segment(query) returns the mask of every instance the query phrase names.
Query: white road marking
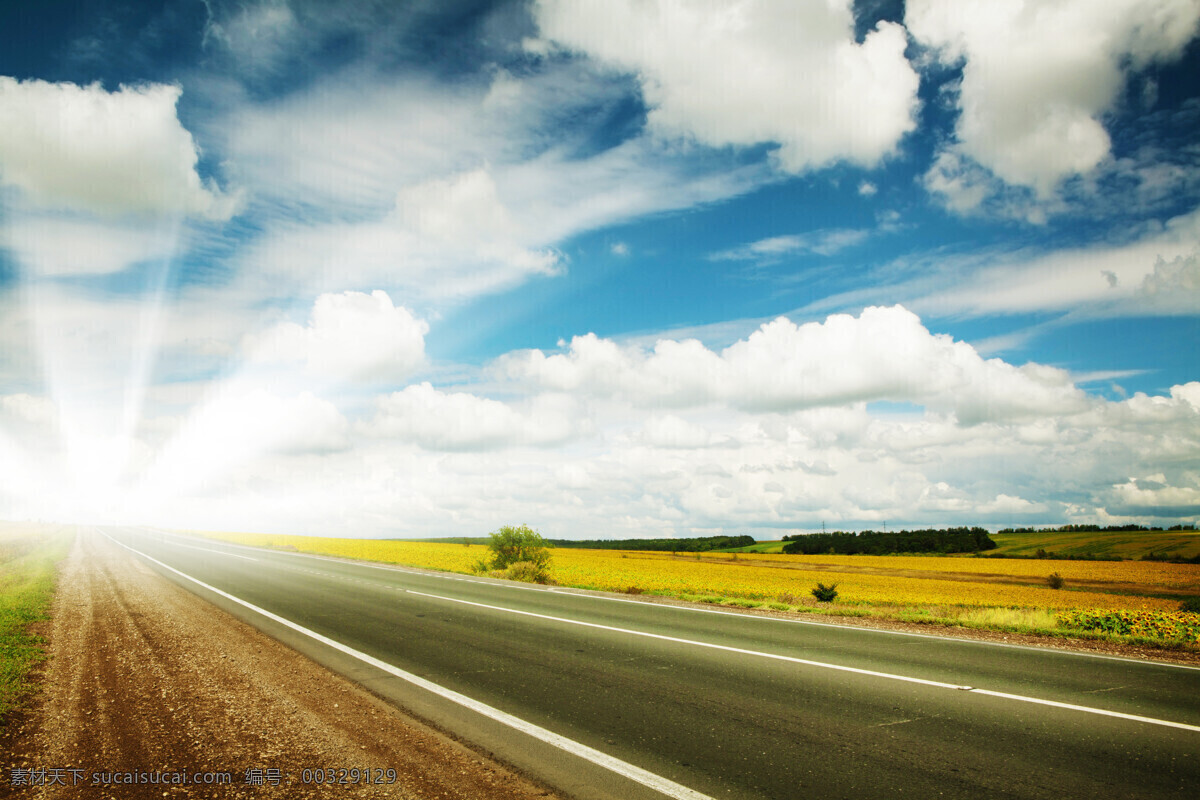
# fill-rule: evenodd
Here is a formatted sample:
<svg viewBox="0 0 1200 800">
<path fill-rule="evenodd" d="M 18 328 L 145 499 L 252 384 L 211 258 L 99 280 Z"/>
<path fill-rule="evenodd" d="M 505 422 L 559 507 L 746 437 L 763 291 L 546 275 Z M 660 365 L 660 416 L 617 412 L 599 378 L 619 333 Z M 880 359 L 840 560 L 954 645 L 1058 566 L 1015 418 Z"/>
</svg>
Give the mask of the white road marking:
<svg viewBox="0 0 1200 800">
<path fill-rule="evenodd" d="M 433 599 L 490 609 L 502 612 L 538 618 L 575 625 L 724 651 L 889 679 L 997 697 L 1011 700 L 1038 704 L 1186 730 L 1200 732 L 1200 726 L 1095 708 L 959 685 L 863 669 L 764 652 L 652 633 L 524 611 L 416 591 L 409 589 L 408 593 Z"/>
<path fill-rule="evenodd" d="M 1015 701 L 1025 702 L 1113 717 L 1180 729 L 1200 732 L 1200 726 L 1117 712 L 1096 708 L 1006 693 L 983 689 L 971 689 L 973 693 L 987 695 Z"/>
<path fill-rule="evenodd" d="M 520 615 L 659 640 L 760 657 L 829 669 L 884 678 L 942 688 L 961 690 L 968 690 L 972 687 L 833 664 L 777 654 L 764 652 L 652 633 L 518 610 L 421 592 L 409 589 L 409 594 Z"/>
<path fill-rule="evenodd" d="M 386 662 L 343 644 L 257 606 L 184 573 L 99 531 L 104 536 L 120 546 L 212 592 L 291 629 L 448 700 L 560 749 L 584 759 L 676 800 L 715 800 L 709 796 L 541 727 L 391 665 Z"/>
</svg>

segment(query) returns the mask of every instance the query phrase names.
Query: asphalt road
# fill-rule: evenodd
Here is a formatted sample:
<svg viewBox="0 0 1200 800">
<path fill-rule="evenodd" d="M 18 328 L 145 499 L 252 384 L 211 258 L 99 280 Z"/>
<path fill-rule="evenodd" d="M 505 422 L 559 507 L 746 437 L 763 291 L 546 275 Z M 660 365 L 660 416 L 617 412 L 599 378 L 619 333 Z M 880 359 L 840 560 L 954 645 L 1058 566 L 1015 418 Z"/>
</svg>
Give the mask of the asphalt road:
<svg viewBox="0 0 1200 800">
<path fill-rule="evenodd" d="M 1200 670 L 1186 667 L 660 605 L 624 598 L 272 552 L 124 528 L 103 533 L 147 556 L 153 569 L 400 705 L 574 796 L 588 798 L 685 797 L 689 791 L 714 798 L 1178 798 L 1194 796 L 1200 786 Z M 586 754 L 597 752 L 641 771 L 632 778 Z M 490 716 L 463 705 L 460 695 L 498 711 Z M 513 729 L 512 717 L 550 737 Z M 645 773 L 663 780 L 657 790 L 648 785 Z"/>
</svg>

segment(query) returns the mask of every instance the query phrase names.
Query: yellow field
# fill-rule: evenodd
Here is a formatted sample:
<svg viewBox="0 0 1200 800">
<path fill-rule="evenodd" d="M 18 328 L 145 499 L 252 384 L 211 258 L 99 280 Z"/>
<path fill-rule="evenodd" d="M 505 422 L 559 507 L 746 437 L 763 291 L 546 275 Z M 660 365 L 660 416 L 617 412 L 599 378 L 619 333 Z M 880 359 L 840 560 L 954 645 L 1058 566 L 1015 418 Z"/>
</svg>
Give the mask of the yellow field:
<svg viewBox="0 0 1200 800">
<path fill-rule="evenodd" d="M 1174 611 L 1180 601 L 1146 594 L 1182 595 L 1200 593 L 1200 566 L 1143 562 L 1098 562 L 866 556 L 793 556 L 760 554 L 705 554 L 700 558 L 657 553 L 559 548 L 554 551 L 550 573 L 558 584 L 612 591 L 638 591 L 675 596 L 709 595 L 771 602 L 791 596 L 790 605 L 810 602 L 809 592 L 817 582 L 838 584 L 839 604 L 906 606 L 939 606 L 1150 611 Z M 323 538 L 260 534 L 205 534 L 230 541 L 259 546 L 292 547 L 301 551 L 466 573 L 486 554 L 485 547 L 452 544 Z M 1054 571 L 1066 578 L 1068 590 L 1051 590 L 1044 579 Z"/>
<path fill-rule="evenodd" d="M 738 563 L 768 564 L 779 567 L 802 565 L 806 567 L 821 566 L 833 571 L 849 569 L 853 571 L 879 569 L 893 572 L 901 570 L 968 575 L 1023 578 L 1033 582 L 1043 582 L 1053 572 L 1065 577 L 1068 584 L 1079 583 L 1127 584 L 1141 586 L 1158 591 L 1190 593 L 1200 593 L 1200 565 L 1136 561 L 1076 561 L 1041 559 L 996 559 L 963 557 L 832 555 L 738 554 Z M 703 555 L 706 560 L 732 560 L 732 554 L 715 553 Z"/>
</svg>

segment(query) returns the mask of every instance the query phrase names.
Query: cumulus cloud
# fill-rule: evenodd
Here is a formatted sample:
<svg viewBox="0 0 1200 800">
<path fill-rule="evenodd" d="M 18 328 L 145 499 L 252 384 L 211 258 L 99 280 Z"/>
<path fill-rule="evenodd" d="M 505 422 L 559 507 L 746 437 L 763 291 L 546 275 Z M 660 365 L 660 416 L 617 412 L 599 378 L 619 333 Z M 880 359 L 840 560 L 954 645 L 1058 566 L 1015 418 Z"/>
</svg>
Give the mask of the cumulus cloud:
<svg viewBox="0 0 1200 800">
<path fill-rule="evenodd" d="M 1142 478 L 1131 478 L 1126 482 L 1114 485 L 1107 497 L 1106 512 L 1116 516 L 1188 517 L 1200 514 L 1200 487 L 1194 479 L 1191 485 L 1170 485 L 1165 475 L 1160 473 Z"/>
<path fill-rule="evenodd" d="M 550 396 L 536 397 L 522 408 L 515 408 L 503 402 L 462 392 L 444 393 L 425 382 L 378 399 L 376 416 L 364 429 L 372 434 L 412 442 L 427 450 L 440 451 L 484 451 L 516 446 L 548 446 L 562 443 L 576 435 L 577 425 L 572 415 L 574 408 L 566 398 Z"/>
<path fill-rule="evenodd" d="M 397 379 L 409 374 L 424 362 L 424 338 L 429 325 L 415 318 L 407 308 L 395 306 L 386 292 L 376 290 L 369 295 L 354 291 L 321 295 L 314 303 L 307 326 L 285 321 L 263 332 L 248 337 L 244 345 L 252 362 L 301 367 L 311 375 L 333 379 L 353 377 L 378 380 Z"/>
<path fill-rule="evenodd" d="M 638 76 L 649 110 L 649 123 L 667 136 L 685 136 L 713 146 L 779 143 L 778 163 L 784 169 L 795 173 L 843 160 L 870 167 L 894 149 L 902 136 L 913 129 L 918 77 L 903 55 L 907 42 L 903 27 L 883 21 L 858 44 L 854 38 L 854 23 L 850 0 L 823 3 L 785 4 L 759 0 L 734 4 L 712 0 L 646 3 L 633 0 L 596 0 L 587 3 L 541 0 L 533 8 L 542 36 L 563 47 L 584 53 Z"/>
<path fill-rule="evenodd" d="M 712 530 L 739 529 L 767 538 L 775 531 L 818 526 L 916 525 L 1087 522 L 1178 519 L 1200 487 L 1193 466 L 1200 457 L 1200 387 L 1199 383 L 1173 387 L 1168 396 L 1137 395 L 1121 403 L 1097 400 L 1086 413 L 1043 412 L 1031 419 L 995 420 L 964 427 L 952 416 L 931 412 L 916 416 L 875 415 L 861 402 L 766 414 L 750 410 L 723 410 L 716 416 L 674 414 L 617 402 L 590 402 L 585 416 L 577 399 L 531 393 L 502 401 L 423 384 L 380 397 L 367 418 L 349 426 L 319 398 L 230 394 L 199 413 L 179 441 L 191 444 L 146 484 L 147 495 L 164 500 L 162 518 L 178 524 L 248 527 L 266 530 L 420 535 L 475 534 L 512 519 L 526 520 L 548 535 L 571 537 L 701 535 Z M 312 435 L 298 440 L 281 440 L 272 433 L 276 418 Z"/>
<path fill-rule="evenodd" d="M 1049 198 L 1062 179 L 1091 170 L 1110 154 L 1111 142 L 1101 120 L 1117 98 L 1127 70 L 1175 60 L 1195 34 L 1200 8 L 1189 0 L 1169 0 L 1151 5 L 1137 0 L 1069 0 L 1050 4 L 1001 0 L 964 4 L 950 0 L 913 0 L 906 5 L 905 23 L 910 33 L 945 64 L 961 63 L 963 72 L 956 99 L 960 112 L 953 142 L 935 166 L 926 184 L 946 196 L 953 210 L 978 207 L 987 188 L 972 166 L 978 164 L 1007 184 L 1029 188 L 1041 199 Z"/>
<path fill-rule="evenodd" d="M 521 222 L 513 217 L 499 196 L 496 183 L 489 171 L 482 168 L 441 179 L 433 180 L 399 191 L 392 217 L 402 231 L 411 235 L 423 243 L 430 243 L 441 249 L 467 249 L 466 258 L 504 263 L 520 271 L 553 274 L 561 257 L 553 250 L 528 248 L 520 243 L 534 238 Z"/>
<path fill-rule="evenodd" d="M 1160 312 L 1173 310 L 1179 313 L 1192 314 L 1200 307 L 1200 250 L 1186 256 L 1179 255 L 1167 261 L 1160 255 L 1155 262 L 1153 270 L 1145 276 L 1135 295 L 1135 299 Z"/>
<path fill-rule="evenodd" d="M 98 83 L 86 86 L 37 80 L 20 81 L 0 75 L 0 183 L 18 189 L 27 203 L 41 208 L 68 209 L 109 217 L 130 214 L 184 214 L 220 219 L 229 217 L 234 203 L 211 184 L 205 185 L 197 173 L 198 152 L 195 142 L 176 117 L 176 104 L 182 91 L 178 86 L 157 84 L 121 87 L 117 92 L 106 92 Z"/>
<path fill-rule="evenodd" d="M 1034 364 L 1016 367 L 998 359 L 984 360 L 970 345 L 928 332 L 916 315 L 899 306 L 866 308 L 859 317 L 835 314 L 822 323 L 798 325 L 782 317 L 764 325 L 748 337 L 717 353 L 695 340 L 660 340 L 650 352 L 589 335 L 573 338 L 567 353 L 549 355 L 537 350 L 503 357 L 494 367 L 498 374 L 558 390 L 619 397 L 636 405 L 685 407 L 716 403 L 760 413 L 883 400 L 912 402 L 955 415 L 964 424 L 1050 413 L 1078 413 L 1088 408 L 1088 400 L 1062 370 Z"/>
<path fill-rule="evenodd" d="M 640 441 L 654 447 L 680 449 L 689 449 L 704 448 L 729 439 L 717 436 L 702 426 L 688 421 L 672 414 L 651 416 L 644 424 L 640 436 Z"/>
</svg>

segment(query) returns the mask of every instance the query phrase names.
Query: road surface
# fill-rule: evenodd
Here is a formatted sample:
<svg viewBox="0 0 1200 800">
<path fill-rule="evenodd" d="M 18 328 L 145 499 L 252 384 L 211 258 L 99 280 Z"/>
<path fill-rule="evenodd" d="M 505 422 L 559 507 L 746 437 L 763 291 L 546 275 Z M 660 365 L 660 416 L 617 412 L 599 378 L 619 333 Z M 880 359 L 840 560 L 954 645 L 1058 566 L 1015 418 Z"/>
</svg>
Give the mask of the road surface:
<svg viewBox="0 0 1200 800">
<path fill-rule="evenodd" d="M 1190 667 L 646 603 L 633 599 L 255 549 L 152 531 L 101 530 L 160 573 L 379 694 L 574 796 L 582 798 L 949 798 L 1175 798 L 1193 796 L 1200 782 L 1200 670 Z"/>
</svg>

